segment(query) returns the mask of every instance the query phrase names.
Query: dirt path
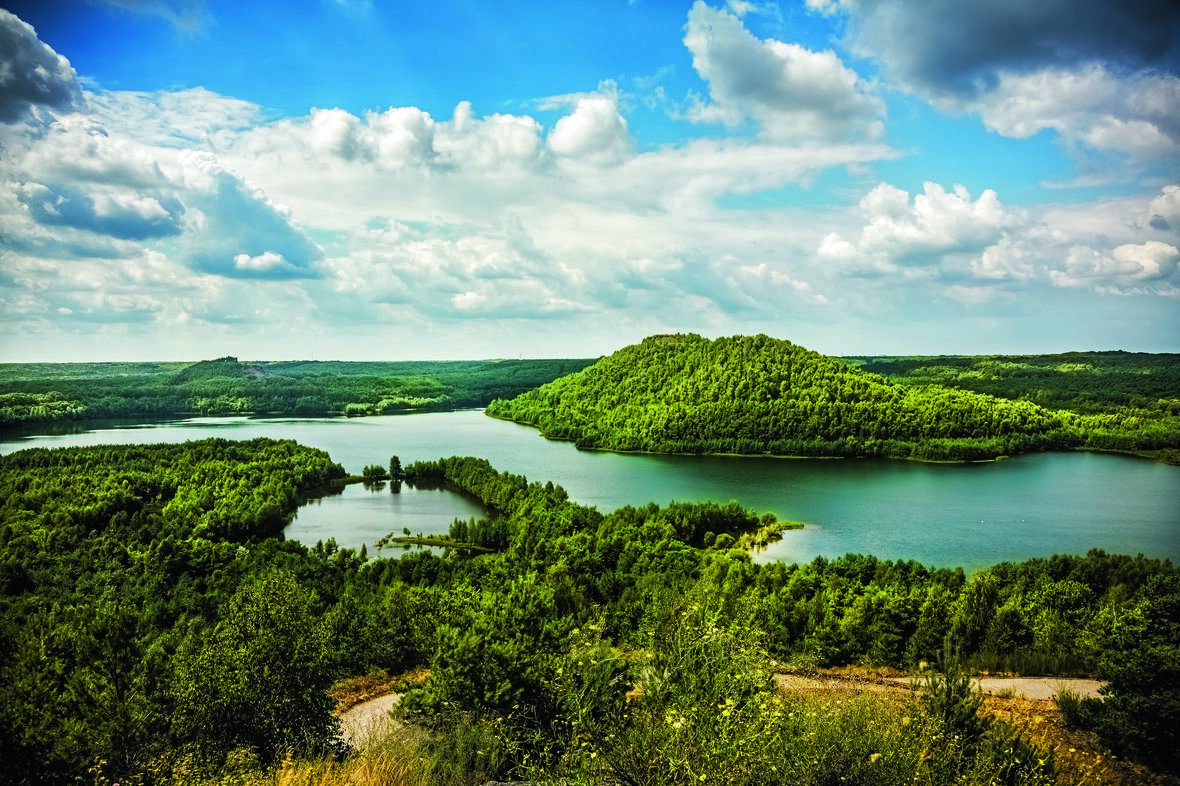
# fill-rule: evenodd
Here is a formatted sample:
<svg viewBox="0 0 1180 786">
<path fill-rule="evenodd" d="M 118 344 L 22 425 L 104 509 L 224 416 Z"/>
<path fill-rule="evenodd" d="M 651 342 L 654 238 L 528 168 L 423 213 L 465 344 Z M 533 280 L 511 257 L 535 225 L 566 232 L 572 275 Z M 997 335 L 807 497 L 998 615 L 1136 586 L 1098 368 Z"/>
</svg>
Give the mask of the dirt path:
<svg viewBox="0 0 1180 786">
<path fill-rule="evenodd" d="M 393 693 L 368 700 L 356 705 L 340 715 L 345 742 L 354 747 L 362 747 L 370 736 L 396 723 L 389 715 L 389 710 L 393 708 L 400 699 L 400 694 Z"/>
<path fill-rule="evenodd" d="M 1099 696 L 1098 689 L 1102 683 L 1091 679 L 1048 677 L 984 677 L 972 679 L 977 688 L 987 695 L 1004 696 L 1034 700 L 1051 700 L 1061 688 L 1066 688 L 1083 697 Z M 788 674 L 780 674 L 775 676 L 780 686 L 790 689 L 856 689 L 874 692 L 880 692 L 894 688 L 909 688 L 912 682 L 910 677 L 873 677 L 864 675 L 822 674 L 807 676 Z"/>
</svg>

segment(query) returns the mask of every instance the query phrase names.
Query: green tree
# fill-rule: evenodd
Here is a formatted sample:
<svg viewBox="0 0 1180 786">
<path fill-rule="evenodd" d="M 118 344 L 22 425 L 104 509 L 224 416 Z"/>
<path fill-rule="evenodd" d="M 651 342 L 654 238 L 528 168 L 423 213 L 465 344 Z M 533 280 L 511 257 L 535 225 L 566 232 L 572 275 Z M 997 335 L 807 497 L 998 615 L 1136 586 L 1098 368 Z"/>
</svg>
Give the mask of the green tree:
<svg viewBox="0 0 1180 786">
<path fill-rule="evenodd" d="M 223 619 L 209 637 L 194 637 L 178 656 L 173 689 L 176 701 L 175 728 L 181 740 L 211 754 L 246 746 L 268 761 L 288 748 L 303 751 L 320 751 L 338 746 L 339 723 L 330 713 L 332 703 L 327 691 L 334 678 L 334 663 L 329 638 L 329 627 L 320 615 L 315 593 L 302 587 L 290 573 L 277 569 L 242 587 L 231 600 Z"/>
</svg>

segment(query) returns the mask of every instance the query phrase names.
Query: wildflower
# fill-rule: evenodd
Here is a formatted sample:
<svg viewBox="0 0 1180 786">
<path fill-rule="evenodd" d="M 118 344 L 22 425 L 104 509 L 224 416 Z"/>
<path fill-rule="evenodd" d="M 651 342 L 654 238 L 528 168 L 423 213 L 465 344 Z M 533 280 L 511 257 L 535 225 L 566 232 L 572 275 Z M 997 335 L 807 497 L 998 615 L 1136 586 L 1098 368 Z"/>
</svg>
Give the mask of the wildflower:
<svg viewBox="0 0 1180 786">
<path fill-rule="evenodd" d="M 878 752 L 874 752 L 876 753 L 871 754 L 869 758 L 869 763 L 872 764 L 881 758 L 881 754 Z"/>
</svg>

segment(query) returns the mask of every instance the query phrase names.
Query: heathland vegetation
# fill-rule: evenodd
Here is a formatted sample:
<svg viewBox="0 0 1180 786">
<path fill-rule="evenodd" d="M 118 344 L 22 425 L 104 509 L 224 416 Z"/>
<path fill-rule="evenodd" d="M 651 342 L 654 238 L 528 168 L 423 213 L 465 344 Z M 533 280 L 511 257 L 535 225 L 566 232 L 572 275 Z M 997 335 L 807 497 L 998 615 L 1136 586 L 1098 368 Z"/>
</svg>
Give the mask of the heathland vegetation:
<svg viewBox="0 0 1180 786">
<path fill-rule="evenodd" d="M 996 566 L 977 575 L 855 555 L 803 564 L 755 564 L 736 539 L 776 522 L 736 504 L 645 505 L 603 513 L 573 502 L 561 487 L 498 471 L 476 457 L 372 464 L 411 484 L 442 484 L 480 499 L 488 515 L 452 525 L 450 547 L 376 560 L 328 542 L 311 547 L 282 539 L 280 530 L 305 490 L 342 480 L 345 472 L 324 453 L 289 442 L 207 440 L 177 445 L 25 450 L 0 458 L 0 771 L 6 784 L 279 783 L 279 772 L 320 784 L 355 782 L 353 766 L 375 772 L 367 783 L 480 783 L 489 779 L 601 784 L 1051 783 L 1053 760 L 1003 720 L 984 718 L 956 666 L 1048 673 L 1095 673 L 1108 683 L 1102 699 L 1071 704 L 1071 718 L 1095 729 L 1116 751 L 1170 770 L 1178 767 L 1174 719 L 1180 711 L 1180 573 L 1168 562 L 1096 552 Z M 430 676 L 403 696 L 402 713 L 412 729 L 376 751 L 352 755 L 341 744 L 326 691 L 339 678 L 374 672 L 398 673 L 425 666 Z M 947 676 L 932 679 L 915 700 L 899 708 L 868 697 L 838 705 L 787 697 L 775 690 L 772 673 L 788 662 L 797 668 L 856 663 L 920 670 L 924 663 L 943 663 Z"/>
<path fill-rule="evenodd" d="M 1034 451 L 1076 449 L 1133 452 L 1175 462 L 1180 459 L 1180 357 L 1090 353 L 1056 362 L 1045 356 L 1007 360 L 994 358 L 839 360 L 763 335 L 712 340 L 689 334 L 656 336 L 622 349 L 590 366 L 511 399 L 491 402 L 487 414 L 536 426 L 548 438 L 571 440 L 580 448 L 648 452 L 844 457 L 870 456 L 955 461 L 978 460 Z"/>
<path fill-rule="evenodd" d="M 350 362 L 322 361 L 241 362 L 230 356 L 193 364 L 152 363 L 0 364 L 0 428 L 30 423 L 107 418 L 158 418 L 197 415 L 273 414 L 290 415 L 360 415 L 479 407 L 498 397 L 513 396 L 586 366 L 587 360 L 525 360 L 426 362 Z"/>
</svg>

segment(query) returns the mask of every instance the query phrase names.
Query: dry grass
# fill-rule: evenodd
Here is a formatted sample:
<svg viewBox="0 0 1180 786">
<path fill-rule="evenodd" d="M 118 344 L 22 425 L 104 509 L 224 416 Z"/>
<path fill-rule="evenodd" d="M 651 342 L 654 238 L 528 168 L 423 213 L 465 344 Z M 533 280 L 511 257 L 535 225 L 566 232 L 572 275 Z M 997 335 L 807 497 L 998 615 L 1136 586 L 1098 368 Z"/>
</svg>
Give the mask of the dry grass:
<svg viewBox="0 0 1180 786">
<path fill-rule="evenodd" d="M 419 742 L 421 735 L 415 730 L 403 728 L 390 728 L 389 733 L 357 754 L 343 761 L 324 759 L 310 761 L 287 759 L 270 776 L 248 786 L 426 786 L 429 782 L 425 775 L 427 768 L 419 755 Z"/>
<path fill-rule="evenodd" d="M 1038 747 L 1053 751 L 1058 772 L 1058 782 L 1064 786 L 1180 786 L 1180 779 L 1155 772 L 1139 764 L 1119 759 L 1099 743 L 1095 734 L 1067 728 L 1053 700 L 1035 700 L 1013 695 L 984 695 L 984 711 L 1013 725 Z M 833 702 L 864 694 L 886 694 L 900 703 L 911 701 L 913 694 L 907 686 L 888 680 L 896 673 L 846 667 L 832 670 L 820 670 L 813 675 L 777 675 L 785 692 L 814 698 L 822 695 Z"/>
<path fill-rule="evenodd" d="M 335 684 L 328 692 L 336 702 L 335 714 L 339 715 L 366 701 L 396 692 L 404 692 L 406 688 L 420 684 L 425 680 L 429 673 L 424 667 L 398 675 L 389 675 L 383 672 L 377 672 L 345 679 Z"/>
</svg>

